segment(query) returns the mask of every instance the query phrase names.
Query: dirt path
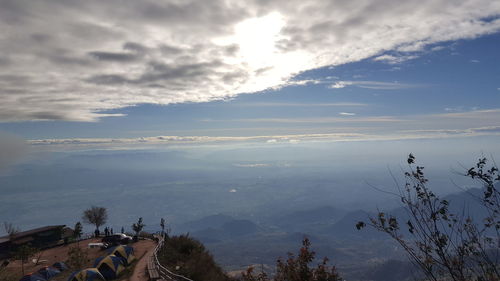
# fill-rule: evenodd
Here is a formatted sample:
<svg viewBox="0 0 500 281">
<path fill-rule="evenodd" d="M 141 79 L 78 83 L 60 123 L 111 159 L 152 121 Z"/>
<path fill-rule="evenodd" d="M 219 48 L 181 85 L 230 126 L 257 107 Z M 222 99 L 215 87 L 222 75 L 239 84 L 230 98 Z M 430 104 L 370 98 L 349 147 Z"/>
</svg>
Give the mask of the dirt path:
<svg viewBox="0 0 500 281">
<path fill-rule="evenodd" d="M 149 277 L 147 271 L 147 262 L 149 258 L 153 253 L 156 243 L 152 241 L 146 241 L 149 242 L 144 244 L 144 248 L 145 252 L 137 263 L 132 274 L 128 280 L 129 281 L 148 281 Z"/>
</svg>

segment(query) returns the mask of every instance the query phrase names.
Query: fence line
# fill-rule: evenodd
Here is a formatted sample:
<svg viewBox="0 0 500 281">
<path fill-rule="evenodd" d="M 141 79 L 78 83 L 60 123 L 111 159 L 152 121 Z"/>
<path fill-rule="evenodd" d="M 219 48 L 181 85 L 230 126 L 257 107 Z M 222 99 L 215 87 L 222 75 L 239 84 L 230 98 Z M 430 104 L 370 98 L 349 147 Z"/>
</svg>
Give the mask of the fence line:
<svg viewBox="0 0 500 281">
<path fill-rule="evenodd" d="M 149 265 L 154 266 L 158 274 L 160 279 L 166 280 L 177 281 L 194 281 L 184 276 L 176 274 L 172 272 L 162 265 L 159 261 L 158 256 L 158 252 L 162 247 L 164 242 L 164 238 L 163 235 L 155 235 L 156 238 L 158 238 L 158 243 L 155 248 L 153 254 L 150 258 Z M 151 275 L 151 271 L 150 273 L 150 277 L 152 280 L 156 279 L 152 276 Z"/>
</svg>

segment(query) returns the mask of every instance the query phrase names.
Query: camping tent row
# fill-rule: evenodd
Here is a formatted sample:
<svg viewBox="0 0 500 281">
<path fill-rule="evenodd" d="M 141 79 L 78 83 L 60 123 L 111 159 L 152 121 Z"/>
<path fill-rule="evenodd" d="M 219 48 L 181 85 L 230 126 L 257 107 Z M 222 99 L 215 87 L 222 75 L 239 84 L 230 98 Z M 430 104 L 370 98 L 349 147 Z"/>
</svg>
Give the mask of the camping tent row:
<svg viewBox="0 0 500 281">
<path fill-rule="evenodd" d="M 21 281 L 47 281 L 51 279 L 62 272 L 63 271 L 68 269 L 68 268 L 65 263 L 61 262 L 57 262 L 50 266 L 45 266 L 41 268 L 36 272 L 28 274 L 24 276 L 19 280 Z"/>
<path fill-rule="evenodd" d="M 128 246 L 117 246 L 109 250 L 109 255 L 104 257 L 100 257 L 95 260 L 93 268 L 90 268 L 79 271 L 72 274 L 68 281 L 100 281 L 116 279 L 119 275 L 135 258 L 133 252 L 133 248 Z"/>
<path fill-rule="evenodd" d="M 122 258 L 126 266 L 128 266 L 135 259 L 133 247 L 121 245 L 111 248 L 108 253 L 111 255 L 114 255 L 118 257 Z"/>
</svg>

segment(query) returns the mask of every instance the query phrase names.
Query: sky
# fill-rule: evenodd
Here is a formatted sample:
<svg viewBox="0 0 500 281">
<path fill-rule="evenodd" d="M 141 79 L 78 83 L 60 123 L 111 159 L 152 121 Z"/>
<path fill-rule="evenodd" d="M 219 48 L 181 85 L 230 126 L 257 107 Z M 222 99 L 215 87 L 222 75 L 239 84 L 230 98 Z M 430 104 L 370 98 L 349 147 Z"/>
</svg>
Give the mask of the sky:
<svg viewBox="0 0 500 281">
<path fill-rule="evenodd" d="M 500 2 L 487 0 L 453 1 L 404 1 L 386 0 L 376 1 L 262 0 L 240 1 L 134 1 L 54 1 L 0 0 L 0 154 L 6 163 L 17 157 L 20 147 L 48 147 L 55 150 L 97 146 L 109 148 L 128 146 L 241 142 L 292 143 L 307 141 L 369 141 L 468 138 L 484 138 L 495 144 L 500 132 Z"/>
<path fill-rule="evenodd" d="M 366 182 L 382 186 L 393 183 L 388 170 L 398 171 L 410 151 L 430 170 L 436 186 L 449 193 L 456 192 L 461 181 L 455 172 L 473 165 L 479 156 L 500 159 L 500 1 L 482 0 L 246 0 L 106 0 L 0 0 L 0 191 L 0 221 L 13 220 L 24 229 L 51 223 L 56 215 L 62 223 L 73 224 L 87 206 L 113 201 L 134 202 L 141 196 L 142 203 L 129 210 L 116 203 L 111 213 L 115 220 L 126 223 L 140 214 L 155 220 L 166 213 L 180 220 L 222 212 L 267 212 L 277 206 L 302 206 L 335 202 L 349 209 L 385 201 Z M 156 207 L 154 214 L 148 214 L 150 205 Z M 353 202 L 364 196 L 365 203 Z"/>
</svg>

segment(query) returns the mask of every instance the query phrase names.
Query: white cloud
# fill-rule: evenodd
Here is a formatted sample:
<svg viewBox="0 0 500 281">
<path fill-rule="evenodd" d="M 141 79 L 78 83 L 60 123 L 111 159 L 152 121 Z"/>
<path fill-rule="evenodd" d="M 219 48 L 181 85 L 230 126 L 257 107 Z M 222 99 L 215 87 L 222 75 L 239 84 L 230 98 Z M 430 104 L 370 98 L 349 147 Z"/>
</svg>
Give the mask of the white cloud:
<svg viewBox="0 0 500 281">
<path fill-rule="evenodd" d="M 270 102 L 272 103 L 250 103 L 234 104 L 231 106 L 242 106 L 246 107 L 250 106 L 255 107 L 364 107 L 368 106 L 368 104 L 360 103 L 342 102 L 338 103 L 290 103 L 278 102 L 274 103 Z M 209 121 L 211 120 L 206 120 Z"/>
<path fill-rule="evenodd" d="M 260 123 L 280 123 L 287 124 L 285 123 L 297 124 L 301 123 L 308 124 L 315 124 L 330 123 L 334 124 L 349 123 L 373 123 L 380 122 L 378 123 L 397 122 L 403 122 L 408 120 L 393 116 L 371 116 L 369 117 L 356 117 L 352 118 L 334 117 L 328 117 L 306 118 L 261 118 L 239 119 L 213 120 L 211 121 L 226 122 L 237 122 Z"/>
<path fill-rule="evenodd" d="M 431 51 L 439 51 L 445 49 L 445 47 L 443 46 L 435 46 L 431 48 Z"/>
<path fill-rule="evenodd" d="M 336 89 L 344 88 L 345 87 L 349 85 L 352 85 L 352 82 L 348 81 L 339 81 L 329 86 L 329 88 Z"/>
<path fill-rule="evenodd" d="M 463 106 L 455 106 L 451 107 L 448 107 L 444 108 L 445 111 L 450 113 L 463 112 L 475 112 L 480 111 L 480 107 L 476 106 L 469 107 Z"/>
<path fill-rule="evenodd" d="M 25 141 L 27 144 L 38 148 L 49 147 L 64 147 L 69 149 L 77 147 L 85 148 L 88 147 L 100 147 L 110 149 L 120 149 L 132 146 L 146 146 L 151 145 L 155 146 L 192 144 L 194 145 L 215 143 L 242 142 L 273 143 L 283 142 L 284 143 L 296 143 L 302 140 L 342 139 L 359 138 L 363 134 L 355 133 L 321 133 L 317 134 L 304 134 L 282 135 L 268 135 L 252 136 L 236 137 L 214 136 L 161 136 L 151 137 L 129 138 L 82 138 L 60 139 L 38 139 Z M 234 164 L 238 166 L 245 165 L 255 165 L 253 164 Z"/>
<path fill-rule="evenodd" d="M 426 137 L 439 137 L 444 135 L 461 137 L 462 136 L 467 136 L 490 135 L 500 135 L 500 126 L 489 126 L 485 127 L 481 127 L 462 129 L 445 129 L 423 130 L 413 130 L 401 131 L 413 134 L 420 134 Z"/>
<path fill-rule="evenodd" d="M 345 112 L 340 112 L 339 115 L 346 116 L 355 116 L 356 114 L 355 113 Z"/>
<path fill-rule="evenodd" d="M 256 123 L 261 122 L 269 125 L 275 123 L 274 127 L 269 127 L 272 132 L 285 128 L 281 123 L 289 123 L 304 124 L 306 128 L 309 128 L 311 133 L 294 134 L 290 131 L 286 134 L 276 135 L 222 136 L 164 136 L 133 138 L 85 138 L 63 139 L 48 139 L 30 140 L 26 142 L 29 146 L 42 150 L 69 150 L 95 148 L 105 149 L 152 148 L 185 145 L 224 145 L 242 143 L 284 145 L 294 144 L 300 142 L 313 142 L 324 141 L 333 142 L 383 140 L 397 140 L 427 138 L 439 138 L 485 136 L 500 136 L 500 109 L 487 109 L 437 114 L 413 115 L 398 117 L 391 116 L 381 117 L 374 116 L 370 117 L 330 118 L 288 119 L 250 119 L 246 121 Z M 262 163 L 244 163 L 234 165 L 254 165 Z M 246 135 L 256 128 L 251 128 L 250 132 L 245 132 Z"/>
<path fill-rule="evenodd" d="M 449 137 L 497 136 L 500 136 L 500 126 L 487 126 L 485 127 L 474 127 L 463 129 L 438 129 L 416 130 L 402 130 L 390 132 L 350 133 L 314 134 L 291 135 L 287 135 L 288 138 L 294 138 L 282 144 L 297 144 L 303 142 L 340 142 L 363 141 L 397 140 L 414 139 L 427 139 Z M 95 139 L 49 140 L 32 140 L 27 143 L 41 150 L 58 151 L 67 150 L 72 151 L 76 150 L 99 149 L 118 150 L 148 148 L 163 148 L 172 145 L 203 145 L 208 143 L 215 144 L 222 144 L 227 145 L 226 142 L 239 143 L 258 142 L 271 136 L 256 136 L 240 138 L 208 137 L 201 141 L 192 141 L 162 142 L 148 138 L 144 140 L 136 139 Z M 266 167 L 270 164 L 256 163 L 258 164 L 233 164 L 237 167 Z"/>
<path fill-rule="evenodd" d="M 344 88 L 348 86 L 354 86 L 362 88 L 378 90 L 394 90 L 410 88 L 419 86 L 420 85 L 415 85 L 396 82 L 392 82 L 370 81 L 337 81 L 337 82 L 329 86 L 329 88 L 336 89 Z"/>
<path fill-rule="evenodd" d="M 238 1 L 232 0 L 192 1 L 116 0 L 58 1 L 2 0 L 0 6 L 0 121 L 46 120 L 94 121 L 104 117 L 121 115 L 107 114 L 109 110 L 143 103 L 162 104 L 209 101 L 230 98 L 241 93 L 250 93 L 287 86 L 295 75 L 307 70 L 328 66 L 335 66 L 376 56 L 379 60 L 395 63 L 413 56 L 404 53 L 418 51 L 428 45 L 451 40 L 468 39 L 500 31 L 500 1 L 468 0 L 459 2 L 447 0 L 379 0 L 334 1 L 326 0 L 260 0 Z M 402 56 L 391 58 L 381 55 L 392 50 L 400 52 Z M 347 86 L 338 82 L 331 87 Z"/>
<path fill-rule="evenodd" d="M 417 58 L 419 56 L 413 55 L 401 55 L 397 56 L 389 55 L 385 54 L 385 55 L 378 56 L 373 59 L 375 61 L 381 61 L 390 64 L 399 64 L 403 62 Z"/>
<path fill-rule="evenodd" d="M 464 106 L 456 106 L 454 107 L 446 107 L 444 110 L 448 112 L 460 112 L 464 111 Z"/>
<path fill-rule="evenodd" d="M 470 60 L 471 63 L 478 63 L 481 61 L 474 59 Z"/>
<path fill-rule="evenodd" d="M 408 44 L 405 44 L 397 48 L 397 51 L 402 52 L 415 52 L 422 51 L 424 48 L 426 44 L 424 41 L 419 41 L 415 42 L 412 42 Z"/>
<path fill-rule="evenodd" d="M 250 168 L 261 167 L 269 167 L 270 165 L 271 164 L 259 163 L 253 163 L 251 164 L 234 164 L 234 166 L 239 167 L 246 167 Z"/>
</svg>

